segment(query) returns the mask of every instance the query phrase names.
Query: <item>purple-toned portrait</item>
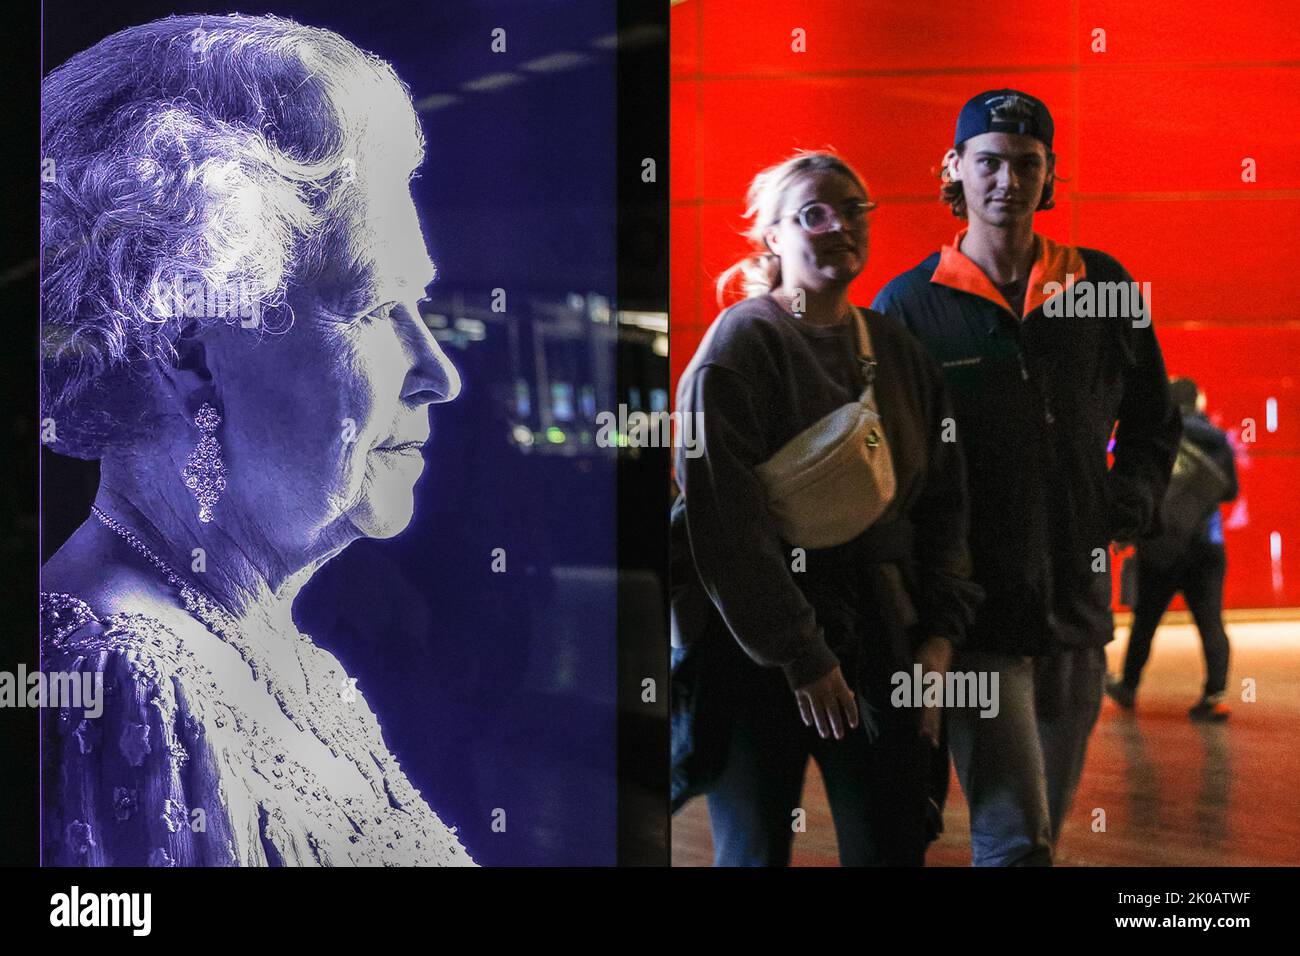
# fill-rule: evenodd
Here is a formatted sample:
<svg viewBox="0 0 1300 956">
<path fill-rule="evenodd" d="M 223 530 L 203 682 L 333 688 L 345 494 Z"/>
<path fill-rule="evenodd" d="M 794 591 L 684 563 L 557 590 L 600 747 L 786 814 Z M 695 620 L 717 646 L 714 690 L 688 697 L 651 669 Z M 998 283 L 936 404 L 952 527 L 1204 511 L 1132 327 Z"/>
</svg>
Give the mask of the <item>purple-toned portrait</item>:
<svg viewBox="0 0 1300 956">
<path fill-rule="evenodd" d="M 399 766 L 366 699 L 337 658 L 297 628 L 293 601 L 322 565 L 360 538 L 391 539 L 411 523 L 435 406 L 457 399 L 462 379 L 421 316 L 420 303 L 435 273 L 410 188 L 426 148 L 410 91 L 389 64 L 335 33 L 276 16 L 173 16 L 116 32 L 53 69 L 43 81 L 43 155 L 52 166 L 41 196 L 42 440 L 57 454 L 99 461 L 99 485 L 90 514 L 47 562 L 42 573 L 42 668 L 92 678 L 103 694 L 93 707 L 47 708 L 42 733 L 43 862 L 56 865 L 475 865 L 465 847 Z"/>
</svg>

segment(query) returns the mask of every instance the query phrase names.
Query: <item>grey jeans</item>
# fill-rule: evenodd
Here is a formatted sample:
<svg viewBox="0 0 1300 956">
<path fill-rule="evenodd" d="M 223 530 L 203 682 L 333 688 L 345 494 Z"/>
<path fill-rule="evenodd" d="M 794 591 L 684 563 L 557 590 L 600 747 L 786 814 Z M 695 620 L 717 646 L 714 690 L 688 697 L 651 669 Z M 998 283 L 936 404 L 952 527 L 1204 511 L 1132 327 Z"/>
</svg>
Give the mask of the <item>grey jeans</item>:
<svg viewBox="0 0 1300 956">
<path fill-rule="evenodd" d="M 1052 854 L 1081 775 L 1089 736 L 1099 715 L 1106 667 L 1104 649 L 1097 647 L 1063 649 L 1035 658 L 988 651 L 964 651 L 953 664 L 953 670 L 999 672 L 999 710 L 996 717 L 980 718 L 978 709 L 950 709 L 947 715 L 950 746 L 957 775 L 970 808 L 972 860 L 974 866 L 1051 866 Z"/>
</svg>

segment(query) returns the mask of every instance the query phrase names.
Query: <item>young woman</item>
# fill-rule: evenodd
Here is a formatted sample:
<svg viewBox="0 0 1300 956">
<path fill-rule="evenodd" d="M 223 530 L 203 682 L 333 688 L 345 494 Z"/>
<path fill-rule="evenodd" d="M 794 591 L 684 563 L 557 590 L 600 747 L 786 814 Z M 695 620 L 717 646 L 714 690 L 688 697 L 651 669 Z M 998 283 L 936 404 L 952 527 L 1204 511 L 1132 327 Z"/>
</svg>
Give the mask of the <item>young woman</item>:
<svg viewBox="0 0 1300 956">
<path fill-rule="evenodd" d="M 702 419 L 703 441 L 694 458 L 678 452 L 677 479 L 682 493 L 674 510 L 675 546 L 687 558 L 674 585 L 675 609 L 702 602 L 708 613 L 674 621 L 690 656 L 707 658 L 710 677 L 693 688 L 724 721 L 725 756 L 707 789 L 717 865 L 786 865 L 803 814 L 799 802 L 807 758 L 817 759 L 825 779 L 843 865 L 921 865 L 926 847 L 929 782 L 939 740 L 941 710 L 890 706 L 896 673 L 944 672 L 982 594 L 969 580 L 963 467 L 940 369 L 900 323 L 862 309 L 876 366 L 875 399 L 895 471 L 897 493 L 881 517 L 861 534 L 833 548 L 807 549 L 781 538 L 757 468 L 802 431 L 861 394 L 864 384 L 848 287 L 866 265 L 870 203 L 859 175 L 833 153 L 798 153 L 755 177 L 747 198 L 754 252 L 718 278 L 719 301 L 734 278 L 742 278 L 747 296 L 718 315 L 678 385 L 677 408 Z"/>
</svg>

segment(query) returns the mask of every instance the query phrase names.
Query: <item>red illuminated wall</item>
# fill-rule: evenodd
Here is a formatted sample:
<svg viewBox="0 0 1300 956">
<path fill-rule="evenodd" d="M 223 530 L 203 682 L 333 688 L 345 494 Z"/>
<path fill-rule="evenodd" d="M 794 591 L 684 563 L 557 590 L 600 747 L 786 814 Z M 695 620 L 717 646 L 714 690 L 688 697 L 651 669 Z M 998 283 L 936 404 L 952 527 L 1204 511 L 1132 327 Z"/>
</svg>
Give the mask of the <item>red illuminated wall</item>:
<svg viewBox="0 0 1300 956">
<path fill-rule="evenodd" d="M 1228 607 L 1300 606 L 1300 512 L 1290 503 L 1300 471 L 1300 310 L 1293 290 L 1300 219 L 1300 39 L 1294 3 L 1223 4 L 1222 0 L 1076 0 L 1072 4 L 1021 0 L 958 6 L 913 0 L 683 0 L 672 8 L 672 368 L 674 384 L 717 311 L 712 280 L 744 252 L 742 199 L 751 175 L 799 148 L 834 148 L 862 172 L 879 209 L 873 215 L 869 265 L 852 289 L 855 301 L 866 306 L 884 282 L 951 240 L 962 224 L 939 203 L 932 171 L 951 142 L 957 110 L 975 92 L 1009 85 L 1043 98 L 1055 115 L 1058 164 L 1057 208 L 1037 218 L 1037 230 L 1055 239 L 1102 249 L 1118 257 L 1138 281 L 1150 281 L 1154 319 L 1170 373 L 1193 375 L 1206 391 L 1211 417 L 1236 436 L 1247 418 L 1257 421 L 1256 439 L 1239 458 L 1242 494 L 1236 508 L 1224 508 L 1229 554 Z M 1266 401 L 1277 399 L 1277 430 L 1266 428 Z M 1257 182 L 1242 182 L 1242 160 L 1256 161 Z M 807 52 L 791 51 L 794 29 L 805 30 Z M 1094 28 L 1105 30 L 1106 52 L 1092 52 Z M 1270 537 L 1280 535 L 1281 561 L 1272 561 Z"/>
</svg>

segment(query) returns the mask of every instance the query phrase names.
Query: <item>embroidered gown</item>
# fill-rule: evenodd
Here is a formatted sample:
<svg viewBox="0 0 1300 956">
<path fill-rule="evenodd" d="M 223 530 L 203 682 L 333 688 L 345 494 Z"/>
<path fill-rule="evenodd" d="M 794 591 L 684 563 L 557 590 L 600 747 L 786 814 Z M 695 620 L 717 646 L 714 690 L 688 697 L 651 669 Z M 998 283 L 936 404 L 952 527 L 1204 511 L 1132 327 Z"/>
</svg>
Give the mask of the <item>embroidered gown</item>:
<svg viewBox="0 0 1300 956">
<path fill-rule="evenodd" d="M 292 718 L 277 701 L 267 675 L 255 675 L 234 649 L 217 638 L 181 641 L 170 627 L 144 614 L 115 614 L 101 619 L 84 601 L 70 594 L 41 594 L 42 670 L 102 676 L 101 714 L 92 707 L 48 709 L 42 713 L 42 821 L 45 864 L 82 866 L 475 865 L 452 829 L 442 823 L 407 778 L 384 743 L 377 720 L 334 656 L 298 633 L 289 654 L 307 693 L 293 697 Z"/>
</svg>

